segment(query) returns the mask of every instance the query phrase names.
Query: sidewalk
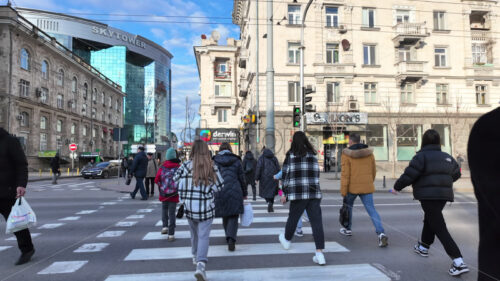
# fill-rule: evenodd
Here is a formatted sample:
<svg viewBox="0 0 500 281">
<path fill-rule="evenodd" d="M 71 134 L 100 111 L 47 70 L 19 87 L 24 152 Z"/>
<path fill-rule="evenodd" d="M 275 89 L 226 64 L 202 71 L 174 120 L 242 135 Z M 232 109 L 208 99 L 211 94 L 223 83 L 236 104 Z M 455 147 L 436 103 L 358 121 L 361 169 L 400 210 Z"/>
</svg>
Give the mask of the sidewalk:
<svg viewBox="0 0 500 281">
<path fill-rule="evenodd" d="M 52 180 L 52 177 L 50 172 L 41 172 L 43 173 L 35 172 L 29 172 L 28 175 L 28 182 L 33 182 L 47 180 Z M 80 176 L 76 172 L 71 172 L 70 171 L 69 176 L 67 172 L 63 173 L 60 174 L 62 175 L 58 178 L 60 179 L 69 178 L 76 178 Z"/>
</svg>

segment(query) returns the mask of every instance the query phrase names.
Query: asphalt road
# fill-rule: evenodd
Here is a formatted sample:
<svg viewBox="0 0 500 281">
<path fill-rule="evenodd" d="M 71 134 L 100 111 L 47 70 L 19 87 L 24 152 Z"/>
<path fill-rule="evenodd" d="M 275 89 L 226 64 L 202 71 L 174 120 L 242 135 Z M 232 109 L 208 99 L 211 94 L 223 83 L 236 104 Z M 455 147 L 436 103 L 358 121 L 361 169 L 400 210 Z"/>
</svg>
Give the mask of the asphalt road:
<svg viewBox="0 0 500 281">
<path fill-rule="evenodd" d="M 286 206 L 276 205 L 276 214 L 266 214 L 265 203 L 261 200 L 254 203 L 255 221 L 249 228 L 240 227 L 240 234 L 234 254 L 227 251 L 224 238 L 219 236 L 223 225 L 215 223 L 212 228 L 207 272 L 209 280 L 432 280 L 476 280 L 478 234 L 477 225 L 477 203 L 472 193 L 456 193 L 456 202 L 446 206 L 444 213 L 449 230 L 459 246 L 471 272 L 457 278 L 449 276 L 447 272 L 451 262 L 438 240 L 431 248 L 429 258 L 424 258 L 413 253 L 412 249 L 421 231 L 423 214 L 417 201 L 412 200 L 411 194 L 375 193 L 376 207 L 382 219 L 389 242 L 388 248 L 379 248 L 373 226 L 358 198 L 355 205 L 352 237 L 346 237 L 339 234 L 338 212 L 341 201 L 339 193 L 326 193 L 322 205 L 325 233 L 327 266 L 319 267 L 312 262 L 314 247 L 312 235 L 307 233 L 304 237 L 294 237 L 290 251 L 283 250 L 278 241 L 278 234 L 283 231 L 287 214 Z M 188 227 L 184 225 L 185 219 L 178 221 L 176 231 L 177 240 L 169 243 L 166 236 L 159 235 L 160 226 L 156 226 L 161 217 L 161 205 L 156 198 L 147 201 L 131 200 L 126 193 L 99 189 L 100 184 L 121 183 L 116 179 L 103 180 L 63 179 L 55 187 L 47 181 L 30 183 L 26 198 L 38 216 L 38 225 L 31 230 L 36 252 L 31 262 L 21 266 L 13 266 L 19 254 L 15 240 L 7 240 L 13 236 L 5 234 L 5 223 L 0 223 L 0 280 L 193 280 L 194 267 L 191 260 Z M 309 223 L 304 223 L 304 227 L 310 227 Z"/>
</svg>

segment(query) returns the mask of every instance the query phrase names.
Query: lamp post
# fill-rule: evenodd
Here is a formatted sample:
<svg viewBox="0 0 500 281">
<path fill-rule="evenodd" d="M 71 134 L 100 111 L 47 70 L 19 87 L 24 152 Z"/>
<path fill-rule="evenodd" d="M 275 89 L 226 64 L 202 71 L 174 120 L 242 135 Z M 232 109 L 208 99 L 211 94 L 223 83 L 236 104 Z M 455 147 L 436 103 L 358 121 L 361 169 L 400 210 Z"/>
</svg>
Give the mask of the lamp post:
<svg viewBox="0 0 500 281">
<path fill-rule="evenodd" d="M 314 0 L 309 0 L 308 4 L 307 4 L 302 18 L 301 31 L 301 38 L 299 50 L 300 50 L 300 109 L 301 107 L 300 114 L 301 118 L 300 126 L 300 130 L 304 132 L 305 132 L 306 128 L 305 119 L 305 109 L 304 94 L 305 90 L 304 83 L 304 52 L 305 46 L 304 41 L 304 37 L 305 19 L 309 8 L 313 1 Z"/>
</svg>

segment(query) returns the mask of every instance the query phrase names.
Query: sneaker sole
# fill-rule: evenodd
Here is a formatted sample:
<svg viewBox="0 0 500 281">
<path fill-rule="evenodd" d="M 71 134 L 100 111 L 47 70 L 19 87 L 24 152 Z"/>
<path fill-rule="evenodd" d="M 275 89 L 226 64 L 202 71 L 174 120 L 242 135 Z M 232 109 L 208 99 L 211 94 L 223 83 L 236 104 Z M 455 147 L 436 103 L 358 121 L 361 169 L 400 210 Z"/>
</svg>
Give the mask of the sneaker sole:
<svg viewBox="0 0 500 281">
<path fill-rule="evenodd" d="M 299 234 L 295 233 L 294 235 L 298 237 L 302 237 L 305 235 L 303 234 Z"/>
<path fill-rule="evenodd" d="M 345 236 L 352 236 L 352 233 L 348 233 L 338 232 L 341 234 Z"/>
<path fill-rule="evenodd" d="M 457 276 L 462 274 L 465 273 L 469 272 L 470 271 L 467 267 L 467 269 L 463 269 L 459 271 L 454 272 L 454 273 L 450 272 L 448 273 L 452 276 Z"/>
<path fill-rule="evenodd" d="M 198 272 L 197 271 L 194 275 L 197 281 L 205 281 L 206 279 L 203 275 L 202 273 Z"/>
<path fill-rule="evenodd" d="M 313 258 L 313 262 L 321 266 L 327 265 L 326 264 L 326 262 L 321 264 L 322 263 L 319 263 L 315 255 Z"/>
<path fill-rule="evenodd" d="M 428 257 L 428 254 L 424 254 L 416 249 L 414 249 L 414 252 L 418 254 L 423 257 Z"/>
<path fill-rule="evenodd" d="M 380 243 L 379 242 L 379 247 L 387 247 L 388 245 L 388 238 L 389 237 L 385 236 L 383 238 L 382 236 Z"/>
</svg>

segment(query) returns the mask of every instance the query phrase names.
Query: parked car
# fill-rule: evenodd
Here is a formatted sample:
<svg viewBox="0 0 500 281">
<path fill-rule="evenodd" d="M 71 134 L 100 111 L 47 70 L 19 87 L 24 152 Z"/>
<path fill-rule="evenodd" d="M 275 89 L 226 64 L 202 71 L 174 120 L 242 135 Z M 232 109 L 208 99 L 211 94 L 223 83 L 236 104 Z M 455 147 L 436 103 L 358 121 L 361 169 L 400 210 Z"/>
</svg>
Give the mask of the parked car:
<svg viewBox="0 0 500 281">
<path fill-rule="evenodd" d="M 102 162 L 95 165 L 96 166 L 85 167 L 82 169 L 81 174 L 85 179 L 92 178 L 98 178 L 96 177 L 104 178 L 108 178 L 112 176 L 118 176 L 120 166 L 118 163 L 110 162 Z"/>
</svg>

